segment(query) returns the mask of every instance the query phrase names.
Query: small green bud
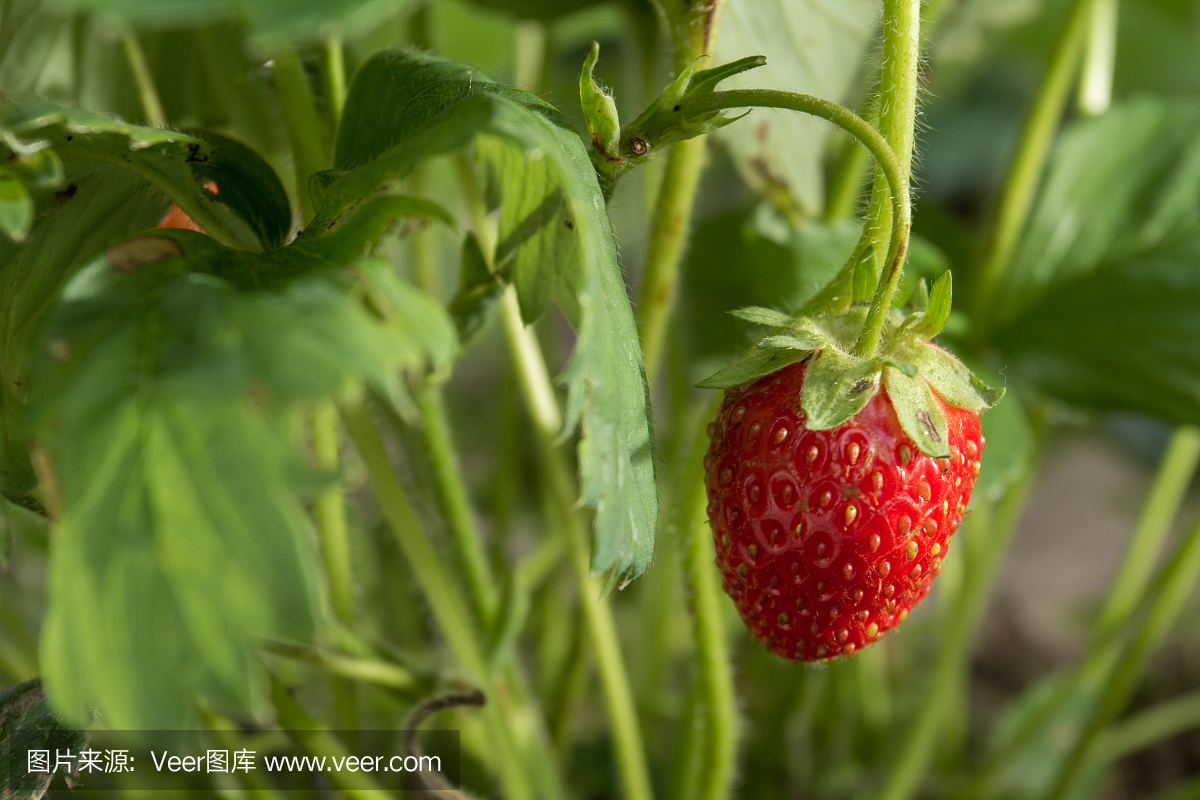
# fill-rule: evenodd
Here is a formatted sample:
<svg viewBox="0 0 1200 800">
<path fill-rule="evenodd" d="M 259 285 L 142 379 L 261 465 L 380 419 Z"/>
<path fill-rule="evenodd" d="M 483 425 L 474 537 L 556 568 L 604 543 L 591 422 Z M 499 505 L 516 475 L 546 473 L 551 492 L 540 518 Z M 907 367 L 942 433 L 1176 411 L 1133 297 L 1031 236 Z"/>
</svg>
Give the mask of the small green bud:
<svg viewBox="0 0 1200 800">
<path fill-rule="evenodd" d="M 617 108 L 613 97 L 594 80 L 593 71 L 598 59 L 599 47 L 598 42 L 593 42 L 592 49 L 583 66 L 580 77 L 580 96 L 583 113 L 595 148 L 609 160 L 621 160 L 618 150 L 621 130 Z"/>
</svg>

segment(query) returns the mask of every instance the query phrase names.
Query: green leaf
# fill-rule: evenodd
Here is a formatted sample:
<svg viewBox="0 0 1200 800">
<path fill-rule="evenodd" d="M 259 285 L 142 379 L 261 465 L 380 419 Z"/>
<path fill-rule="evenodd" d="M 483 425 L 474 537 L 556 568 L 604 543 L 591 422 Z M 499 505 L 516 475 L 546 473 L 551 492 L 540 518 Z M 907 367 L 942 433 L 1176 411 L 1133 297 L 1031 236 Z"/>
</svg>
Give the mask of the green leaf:
<svg viewBox="0 0 1200 800">
<path fill-rule="evenodd" d="M 0 232 L 15 242 L 23 241 L 27 235 L 33 220 L 34 206 L 28 191 L 19 178 L 11 171 L 0 168 Z"/>
<path fill-rule="evenodd" d="M 592 568 L 608 576 L 608 586 L 643 573 L 651 560 L 657 505 L 646 382 L 641 364 L 640 347 L 599 184 L 583 143 L 560 112 L 534 96 L 500 86 L 467 67 L 411 51 L 388 50 L 376 55 L 358 72 L 349 92 L 337 145 L 337 166 L 354 167 L 328 186 L 317 221 L 327 220 L 382 186 L 406 176 L 421 158 L 463 147 L 482 132 L 523 151 L 527 162 L 545 170 L 545 180 L 533 193 L 542 204 L 560 192 L 566 215 L 564 227 L 575 239 L 577 257 L 555 265 L 558 285 L 571 290 L 571 308 L 565 309 L 577 328 L 577 344 L 563 376 L 568 384 L 565 430 L 583 429 L 579 447 L 583 502 L 596 509 Z M 506 180 L 501 187 L 502 222 L 513 186 Z M 545 264 L 538 264 L 538 275 L 545 276 Z M 511 234 L 501 226 L 501 241 Z"/>
<path fill-rule="evenodd" d="M 926 309 L 920 318 L 912 328 L 913 333 L 920 337 L 928 339 L 937 335 L 944 327 L 949 317 L 951 309 L 952 287 L 951 273 L 946 271 L 936 280 L 928 297 Z"/>
<path fill-rule="evenodd" d="M 469 233 L 463 241 L 459 289 L 449 306 L 449 311 L 455 323 L 460 341 L 467 344 L 483 326 L 502 295 L 505 285 L 497 276 L 489 272 L 487 263 L 476 237 Z"/>
<path fill-rule="evenodd" d="M 731 80 L 726 88 L 769 88 L 808 93 L 837 102 L 844 101 L 862 67 L 864 56 L 879 19 L 879 4 L 874 0 L 750 0 L 727 4 L 722 13 L 715 60 L 720 64 L 756 54 L 766 55 L 767 65 L 748 78 Z M 753 136 L 738 128 L 716 134 L 725 142 L 741 174 L 752 186 L 786 191 L 799 211 L 808 216 L 818 216 L 823 204 L 824 148 L 832 129 L 828 124 L 802 114 L 760 111 L 752 115 Z"/>
<path fill-rule="evenodd" d="M 49 710 L 46 703 L 41 679 L 34 679 L 8 687 L 0 695 L 0 785 L 5 800 L 38 800 L 43 797 L 53 777 L 53 772 L 31 772 L 26 769 L 29 750 L 63 751 L 75 753 L 87 746 L 88 737 L 86 732 L 69 728 Z"/>
<path fill-rule="evenodd" d="M 186 132 L 205 142 L 210 148 L 206 159 L 188 161 L 188 167 L 192 174 L 201 181 L 210 180 L 217 185 L 218 193 L 210 199 L 227 207 L 238 217 L 250 225 L 264 249 L 282 247 L 292 226 L 292 212 L 285 189 L 271 166 L 253 149 L 230 137 L 209 130 L 189 129 Z"/>
<path fill-rule="evenodd" d="M 1178 232 L 1180 240 L 1153 247 L 1142 253 L 1105 264 L 1092 273 L 1060 284 L 995 335 L 997 345 L 1020 377 L 1043 392 L 1072 403 L 1098 409 L 1123 409 L 1151 414 L 1173 423 L 1190 424 L 1200 418 L 1200 353 L 1194 345 L 1200 338 L 1200 268 L 1200 227 Z"/>
<path fill-rule="evenodd" d="M 281 242 L 291 222 L 285 194 L 270 167 L 248 148 L 218 134 L 204 134 L 212 143 L 190 134 L 129 124 L 107 115 L 56 105 L 42 100 L 29 100 L 0 106 L 0 135 L 9 149 L 22 147 L 21 140 L 33 137 L 35 146 L 51 145 L 60 156 L 93 160 L 116 165 L 131 171 L 180 206 L 201 228 L 227 245 L 256 250 Z M 226 200 L 204 188 L 210 179 L 229 192 Z"/>
<path fill-rule="evenodd" d="M 1062 134 L 1051 157 L 1041 192 L 1030 216 L 1030 224 L 1011 261 L 1012 266 L 997 300 L 996 322 L 1007 324 L 1057 284 L 1072 280 L 1104 264 L 1176 239 L 1175 232 L 1200 220 L 1196 197 L 1200 190 L 1200 103 L 1143 98 L 1119 104 L 1103 115 L 1078 121 Z"/>
<path fill-rule="evenodd" d="M 728 312 L 735 317 L 752 323 L 775 328 L 791 326 L 794 318 L 780 311 L 768 308 L 752 306 Z"/>
<path fill-rule="evenodd" d="M 883 370 L 884 388 L 892 404 L 902 428 L 924 454 L 939 458 L 950 456 L 948 424 L 943 413 L 927 382 L 922 377 L 911 377 L 890 366 L 885 366 Z"/>
<path fill-rule="evenodd" d="M 145 192 L 145 183 L 133 174 L 118 167 L 93 161 L 68 158 L 64 163 L 66 186 L 59 192 L 36 188 L 33 192 L 38 215 L 25 242 L 17 244 L 0 237 L 0 490 L 16 494 L 28 493 L 37 483 L 28 455 L 27 434 L 22 420 L 28 370 L 36 340 L 52 303 L 65 281 L 85 262 L 133 231 L 152 226 L 161 219 L 168 205 L 163 198 Z"/>
<path fill-rule="evenodd" d="M 353 273 L 309 270 L 312 257 L 290 247 L 264 255 L 228 250 L 193 231 L 167 231 L 150 238 L 174 243 L 173 254 L 153 265 L 117 272 L 110 251 L 74 276 L 47 325 L 44 350 L 31 375 L 30 416 L 53 465 L 62 511 L 52 537 L 42 658 L 50 699 L 71 720 L 98 706 L 110 726 L 128 729 L 184 729 L 200 696 L 226 714 L 255 715 L 265 687 L 252 646 L 261 639 L 311 639 L 318 610 L 314 539 L 298 496 L 300 469 L 286 415 L 296 401 L 329 397 L 366 379 L 390 393 L 402 392 L 395 369 L 445 368 L 456 347 L 452 324 L 437 303 L 399 281 L 379 258 L 359 261 Z M 269 289 L 245 290 L 221 274 L 238 275 L 248 286 L 267 285 Z M 277 276 L 269 282 L 245 273 L 257 271 Z"/>
<path fill-rule="evenodd" d="M 806 426 L 812 430 L 825 430 L 838 426 L 858 413 L 875 395 L 879 388 L 881 365 L 873 359 L 862 359 L 846 355 L 832 347 L 827 347 L 812 361 L 805 378 L 804 389 L 801 400 L 803 409 L 807 415 Z"/>
<path fill-rule="evenodd" d="M 700 388 L 709 388 L 722 389 L 740 386 L 776 371 L 805 357 L 805 352 L 789 349 L 768 349 L 764 350 L 755 348 L 742 361 L 724 368 L 696 384 Z"/>
</svg>

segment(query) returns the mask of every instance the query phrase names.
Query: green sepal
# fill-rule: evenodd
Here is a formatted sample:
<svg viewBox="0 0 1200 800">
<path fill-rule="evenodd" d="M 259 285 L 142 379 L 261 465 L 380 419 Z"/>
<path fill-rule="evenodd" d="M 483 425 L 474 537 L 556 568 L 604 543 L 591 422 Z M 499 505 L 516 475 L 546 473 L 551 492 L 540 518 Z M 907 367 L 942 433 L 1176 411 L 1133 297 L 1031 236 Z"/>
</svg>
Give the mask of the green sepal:
<svg viewBox="0 0 1200 800">
<path fill-rule="evenodd" d="M 742 385 L 774 372 L 804 357 L 804 352 L 787 349 L 761 349 L 755 348 L 740 362 L 726 367 L 696 384 L 698 388 L 726 389 Z"/>
<path fill-rule="evenodd" d="M 815 336 L 802 332 L 797 335 L 787 334 L 781 334 L 765 337 L 757 347 L 765 349 L 784 349 L 810 352 L 824 346 L 824 342 Z"/>
<path fill-rule="evenodd" d="M 919 370 L 916 365 L 906 362 L 886 357 L 882 357 L 878 359 L 880 364 L 897 370 L 909 378 L 914 378 L 919 374 Z"/>
<path fill-rule="evenodd" d="M 727 79 L 752 69 L 765 66 L 768 60 L 762 55 L 752 55 L 712 68 L 695 72 L 687 86 L 687 93 L 696 95 L 703 93 L 716 91 L 716 85 Z"/>
<path fill-rule="evenodd" d="M 922 377 L 910 376 L 891 366 L 885 366 L 883 370 L 884 387 L 902 428 L 923 453 L 935 457 L 946 457 L 950 455 L 948 440 L 949 433 L 946 419 L 927 382 Z"/>
<path fill-rule="evenodd" d="M 911 328 L 912 332 L 921 338 L 926 339 L 932 338 L 941 332 L 950 316 L 952 293 L 952 281 L 950 271 L 946 271 L 935 282 L 925 301 L 925 308 L 924 312 Z"/>
<path fill-rule="evenodd" d="M 928 343 L 918 341 L 906 349 L 902 357 L 916 365 L 921 375 L 945 402 L 954 406 L 981 412 L 994 406 L 1003 397 L 1004 387 L 997 388 L 989 387 L 951 353 Z"/>
<path fill-rule="evenodd" d="M 480 245 L 474 234 L 468 233 L 463 242 L 459 289 L 449 305 L 448 310 L 457 328 L 460 341 L 465 345 L 476 335 L 483 326 L 502 295 L 505 285 L 500 276 L 490 272 Z"/>
<path fill-rule="evenodd" d="M 775 328 L 791 326 L 795 318 L 783 312 L 773 309 L 753 306 L 734 310 L 729 312 L 734 317 L 753 323 Z"/>
<path fill-rule="evenodd" d="M 805 426 L 811 430 L 824 430 L 836 427 L 860 412 L 878 391 L 882 366 L 877 359 L 863 359 L 848 355 L 830 347 L 823 350 L 811 364 L 805 377 L 801 405 L 807 416 Z"/>
<path fill-rule="evenodd" d="M 603 157 L 609 160 L 620 160 L 619 145 L 621 128 L 617 108 L 612 95 L 605 91 L 594 79 L 593 72 L 599 56 L 599 43 L 593 42 L 591 50 L 582 68 L 579 85 L 581 104 L 588 130 L 591 135 L 594 150 Z"/>
</svg>

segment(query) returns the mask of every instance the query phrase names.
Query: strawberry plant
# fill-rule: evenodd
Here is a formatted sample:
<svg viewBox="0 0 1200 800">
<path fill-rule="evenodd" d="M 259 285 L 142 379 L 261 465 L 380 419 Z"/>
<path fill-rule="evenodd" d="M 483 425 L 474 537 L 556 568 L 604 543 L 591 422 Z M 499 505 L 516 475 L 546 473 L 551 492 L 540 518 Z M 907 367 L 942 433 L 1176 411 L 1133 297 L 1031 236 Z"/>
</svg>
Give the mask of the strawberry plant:
<svg viewBox="0 0 1200 800">
<path fill-rule="evenodd" d="M 565 799 L 1190 797 L 1198 793 L 1195 590 L 1200 573 L 1200 529 L 1184 509 L 1200 455 L 1200 113 L 1195 76 L 1200 3 L 1118 0 L 322 0 L 5 0 L 0 6 L 0 673 L 0 797 L 34 798 L 81 789 L 384 798 L 410 791 L 519 800 Z M 1064 654 L 987 699 L 988 675 L 1008 670 L 992 642 L 1022 533 L 1035 527 L 1070 437 L 1107 437 L 1158 461 L 1112 574 L 1064 617 Z M 1050 538 L 1076 544 L 1079 571 L 1103 555 L 1068 497 L 1049 496 L 1068 521 Z M 145 746 L 208 755 L 166 770 L 115 756 Z M 351 768 L 276 770 L 253 757 L 285 753 Z"/>
</svg>

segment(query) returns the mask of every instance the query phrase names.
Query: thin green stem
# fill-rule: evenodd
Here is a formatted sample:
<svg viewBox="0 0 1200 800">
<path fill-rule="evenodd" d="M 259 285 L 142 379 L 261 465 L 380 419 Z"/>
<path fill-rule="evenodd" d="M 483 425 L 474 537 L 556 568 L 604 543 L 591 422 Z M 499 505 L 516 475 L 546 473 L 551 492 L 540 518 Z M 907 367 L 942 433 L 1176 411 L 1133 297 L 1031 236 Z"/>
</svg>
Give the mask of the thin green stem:
<svg viewBox="0 0 1200 800">
<path fill-rule="evenodd" d="M 1107 111 L 1111 103 L 1113 78 L 1115 63 L 1119 0 L 1097 0 L 1092 12 L 1080 79 L 1077 105 L 1082 114 L 1097 115 Z"/>
<path fill-rule="evenodd" d="M 510 289 L 506 293 L 501 305 L 510 353 L 516 367 L 526 405 L 534 424 L 544 478 L 568 545 L 569 554 L 579 587 L 581 611 L 600 674 L 624 796 L 630 800 L 649 800 L 652 796 L 648 767 L 628 677 L 608 599 L 602 595 L 602 585 L 590 575 L 588 536 L 580 514 L 575 510 L 577 491 L 573 473 L 557 444 L 561 423 L 561 416 L 540 349 L 532 331 L 523 325 L 515 296 Z"/>
<path fill-rule="evenodd" d="M 1200 691 L 1194 691 L 1159 704 L 1135 715 L 1106 731 L 1096 745 L 1097 756 L 1106 761 L 1113 761 L 1143 749 L 1163 740 L 1200 726 Z"/>
<path fill-rule="evenodd" d="M 1061 800 L 1071 795 L 1080 774 L 1092 756 L 1097 740 L 1104 727 L 1124 708 L 1132 694 L 1147 662 L 1179 615 L 1190 596 L 1200 575 L 1200 520 L 1198 520 L 1183 541 L 1168 564 L 1159 574 L 1147 596 L 1147 610 L 1131 642 L 1124 649 L 1108 677 L 1098 702 L 1093 708 L 1088 723 L 1061 770 L 1050 795 L 1050 800 Z"/>
<path fill-rule="evenodd" d="M 486 629 L 492 622 L 500 598 L 492 572 L 482 547 L 482 538 L 477 528 L 452 441 L 450 427 L 446 418 L 439 387 L 429 384 L 416 397 L 424 425 L 424 437 L 442 507 L 448 522 L 450 535 L 460 562 L 473 611 L 479 624 Z"/>
<path fill-rule="evenodd" d="M 330 595 L 335 617 L 344 625 L 353 626 L 353 587 L 348 530 L 344 493 L 340 479 L 318 495 L 314 505 L 319 540 L 330 590 Z M 319 403 L 313 412 L 311 422 L 312 447 L 317 466 L 330 471 L 339 469 L 339 443 L 337 409 L 331 401 Z"/>
<path fill-rule="evenodd" d="M 873 300 L 863 331 L 856 345 L 856 352 L 863 356 L 873 355 L 878 347 L 885 319 L 901 277 L 911 223 L 911 204 L 907 161 L 900 158 L 881 133 L 855 113 L 835 103 L 808 95 L 776 90 L 735 90 L 714 93 L 693 106 L 697 111 L 744 107 L 784 108 L 817 116 L 832 122 L 855 136 L 875 157 L 890 209 L 888 215 L 891 225 L 888 249 L 884 260 L 886 271 Z M 891 98 L 884 97 L 882 102 L 891 102 Z M 881 196 L 877 190 L 871 197 Z"/>
<path fill-rule="evenodd" d="M 683 258 L 697 190 L 705 159 L 705 136 L 673 144 L 667 159 L 652 218 L 650 244 L 637 304 L 639 329 L 648 381 L 655 386 L 662 361 L 667 329 L 674 303 L 679 270 Z"/>
<path fill-rule="evenodd" d="M 981 262 L 973 299 L 972 319 L 979 337 L 985 336 L 995 292 L 1000 288 L 1029 215 L 1047 157 L 1070 92 L 1073 77 L 1077 69 L 1096 0 L 1073 0 L 1053 49 L 1045 74 L 1026 120 L 994 212 L 990 239 Z"/>
<path fill-rule="evenodd" d="M 122 44 L 127 63 L 133 76 L 146 122 L 150 127 L 166 128 L 166 116 L 149 67 L 139 41 L 132 30 L 126 28 L 122 33 Z"/>
<path fill-rule="evenodd" d="M 325 74 L 327 86 L 328 100 L 334 131 L 338 128 L 346 96 L 346 80 L 344 56 L 344 43 L 342 35 L 334 33 L 328 36 L 325 41 Z"/>
<path fill-rule="evenodd" d="M 824 218 L 826 222 L 832 222 L 853 217 L 863 190 L 864 178 L 870 156 L 869 152 L 855 137 L 844 140 L 844 145 L 833 164 L 827 189 Z"/>
<path fill-rule="evenodd" d="M 878 263 L 878 254 L 890 220 L 895 225 L 894 181 L 883 174 L 883 165 L 878 163 L 863 236 L 872 235 L 880 278 L 862 333 L 855 347 L 858 356 L 873 356 L 878 347 L 883 327 L 902 274 L 909 228 L 910 201 L 908 193 L 914 144 L 921 37 L 920 0 L 885 0 L 883 13 L 882 58 L 878 106 L 880 132 L 895 154 L 901 168 L 900 181 L 904 195 L 900 204 L 904 209 L 903 227 L 898 228 L 902 241 L 898 249 L 892 243 L 882 263 Z"/>
<path fill-rule="evenodd" d="M 347 520 L 343 487 L 339 479 L 319 494 L 314 502 L 314 515 L 329 587 L 331 602 L 336 619 L 344 626 L 353 628 L 353 585 Z M 317 466 L 330 471 L 337 471 L 339 466 L 339 444 L 337 410 L 332 401 L 324 401 L 314 409 L 311 421 L 312 448 Z M 357 703 L 353 682 L 336 676 L 333 683 L 335 710 L 340 728 L 348 730 L 357 728 Z"/>
<path fill-rule="evenodd" d="M 394 690 L 409 691 L 419 688 L 425 681 L 419 676 L 399 665 L 377 659 L 358 658 L 316 648 L 279 642 L 264 643 L 264 649 L 278 655 L 315 664 L 336 675 L 355 681 L 363 682 Z"/>
<path fill-rule="evenodd" d="M 1133 613 L 1149 582 L 1164 542 L 1178 513 L 1192 479 L 1200 462 L 1200 428 L 1193 426 L 1181 426 L 1172 435 L 1149 493 L 1117 576 L 1114 581 L 1105 605 L 1096 622 L 1093 637 L 1098 640 L 1123 625 Z"/>
<path fill-rule="evenodd" d="M 344 425 L 362 460 L 378 503 L 427 600 L 450 649 L 459 664 L 483 690 L 491 702 L 481 711 L 490 737 L 497 748 L 492 766 L 498 771 L 507 799 L 532 798 L 531 784 L 503 714 L 478 635 L 472 624 L 471 616 L 430 543 L 390 462 L 365 406 L 360 403 L 340 407 Z"/>
<path fill-rule="evenodd" d="M 304 223 L 311 220 L 315 212 L 308 188 L 309 176 L 325 168 L 326 157 L 321 137 L 321 129 L 310 84 L 294 47 L 288 41 L 280 39 L 274 45 L 271 72 L 280 102 L 294 162 L 297 195 Z"/>
<path fill-rule="evenodd" d="M 696 193 L 705 162 L 705 136 L 676 143 L 671 148 L 652 213 L 650 242 L 645 270 L 638 296 L 638 325 L 647 377 L 651 386 L 655 386 L 662 361 L 666 330 L 674 305 L 679 272 L 694 210 Z M 660 4 L 674 48 L 674 64 L 676 73 L 682 72 L 697 59 L 713 52 L 720 13 L 724 0 L 695 3 L 668 0 Z"/>
<path fill-rule="evenodd" d="M 703 476 L 703 460 L 709 442 L 703 425 L 696 425 L 697 432 L 688 461 L 686 490 L 680 499 L 684 506 L 683 527 L 686 571 L 692 590 L 692 609 L 705 719 L 703 734 L 707 740 L 704 763 L 705 777 L 698 785 L 697 800 L 723 800 L 727 797 L 733 776 L 737 752 L 737 718 L 733 682 L 722 617 L 721 600 L 713 566 L 715 558 L 706 507 L 707 500 Z M 711 404 L 706 418 L 713 416 L 718 399 Z"/>
<path fill-rule="evenodd" d="M 277 713 L 278 722 L 299 749 L 308 756 L 330 760 L 343 760 L 350 754 L 346 747 L 323 728 L 299 702 L 279 678 L 271 674 L 271 697 Z M 344 795 L 352 800 L 392 800 L 390 793 L 385 790 L 367 773 L 344 770 L 332 770 L 326 774 L 330 780 Z"/>
</svg>

